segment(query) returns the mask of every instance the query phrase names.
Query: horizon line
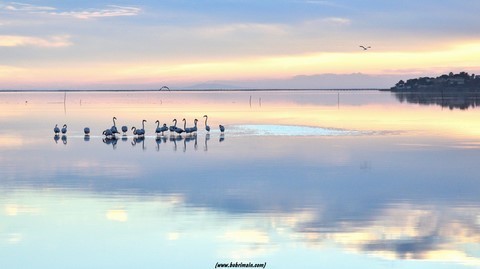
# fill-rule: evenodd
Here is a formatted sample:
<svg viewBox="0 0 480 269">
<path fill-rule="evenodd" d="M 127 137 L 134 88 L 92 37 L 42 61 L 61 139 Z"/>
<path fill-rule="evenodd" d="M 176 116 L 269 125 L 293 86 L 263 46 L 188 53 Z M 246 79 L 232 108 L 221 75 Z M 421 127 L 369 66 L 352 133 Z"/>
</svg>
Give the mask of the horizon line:
<svg viewBox="0 0 480 269">
<path fill-rule="evenodd" d="M 390 89 L 384 88 L 348 88 L 328 89 L 306 88 L 288 88 L 284 89 L 276 88 L 245 88 L 227 89 L 229 88 L 221 89 L 180 89 L 161 90 L 157 89 L 94 89 L 90 90 L 84 89 L 46 90 L 38 89 L 40 90 L 29 89 L 25 90 L 13 89 L 0 90 L 0 93 L 30 92 L 60 92 L 58 93 L 67 92 L 170 92 L 202 92 L 200 91 L 209 92 L 236 91 L 236 92 L 245 91 L 243 92 L 256 91 L 384 91 Z"/>
</svg>

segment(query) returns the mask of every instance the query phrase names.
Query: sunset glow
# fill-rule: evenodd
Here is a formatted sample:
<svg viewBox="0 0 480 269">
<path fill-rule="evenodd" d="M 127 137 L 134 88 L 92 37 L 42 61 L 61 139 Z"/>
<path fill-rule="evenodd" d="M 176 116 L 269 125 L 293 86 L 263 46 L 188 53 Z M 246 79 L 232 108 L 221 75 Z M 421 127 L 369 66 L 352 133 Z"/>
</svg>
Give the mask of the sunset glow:
<svg viewBox="0 0 480 269">
<path fill-rule="evenodd" d="M 116 5 L 88 2 L 68 4 L 0 2 L 0 81 L 3 89 L 148 89 L 168 84 L 174 88 L 188 87 L 198 83 L 224 82 L 233 86 L 252 88 L 273 85 L 267 81 L 289 79 L 298 75 L 341 74 L 346 75 L 359 73 L 369 76 L 390 76 L 383 79 L 372 78 L 373 82 L 369 84 L 380 88 L 390 86 L 401 78 L 416 75 L 436 75 L 451 71 L 479 72 L 480 38 L 471 25 L 478 24 L 478 18 L 463 13 L 465 9 L 474 10 L 478 4 L 465 1 L 442 5 L 430 0 L 419 3 L 410 3 L 400 6 L 382 3 L 361 3 L 345 1 L 267 1 L 261 5 L 254 1 L 245 1 L 231 4 L 214 1 L 196 9 L 193 3 L 163 2 L 135 2 Z M 298 85 L 293 87 L 322 87 L 322 82 Z M 422 8 L 436 5 L 436 12 L 425 13 Z M 359 45 L 368 45 L 372 48 L 364 52 Z M 279 16 L 265 15 L 271 9 Z M 303 15 L 286 18 L 290 12 Z M 451 26 L 441 28 L 447 22 Z M 358 88 L 367 86 L 359 83 Z M 383 12 L 389 16 L 380 16 Z"/>
</svg>

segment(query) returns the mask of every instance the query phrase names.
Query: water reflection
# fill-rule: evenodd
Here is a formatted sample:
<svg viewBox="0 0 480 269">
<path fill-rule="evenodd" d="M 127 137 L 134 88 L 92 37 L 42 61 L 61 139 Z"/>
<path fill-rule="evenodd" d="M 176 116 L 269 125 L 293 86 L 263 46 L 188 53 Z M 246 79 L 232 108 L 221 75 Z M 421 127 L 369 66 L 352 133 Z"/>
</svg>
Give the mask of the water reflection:
<svg viewBox="0 0 480 269">
<path fill-rule="evenodd" d="M 69 105 L 68 117 L 59 119 L 64 104 L 29 102 L 27 112 L 22 101 L 16 106 L 3 103 L 8 109 L 1 110 L 0 123 L 8 128 L 0 130 L 0 245 L 2 251 L 1 268 L 29 268 L 33 263 L 39 268 L 68 268 L 73 264 L 83 268 L 93 268 L 92 263 L 114 268 L 132 268 L 139 265 L 170 268 L 214 267 L 215 261 L 238 260 L 265 262 L 272 268 L 296 268 L 299 261 L 334 268 L 383 268 L 387 267 L 430 268 L 461 268 L 478 267 L 480 258 L 480 183 L 476 171 L 480 154 L 477 110 L 441 111 L 437 108 L 400 105 L 390 93 L 342 93 L 342 107 L 337 106 L 338 94 L 303 92 L 262 94 L 262 107 L 247 104 L 249 93 L 168 93 L 160 107 L 151 95 L 82 93 L 83 106 Z M 156 136 L 154 125 L 145 125 L 147 136 L 137 137 L 124 135 L 109 139 L 98 134 L 112 118 L 97 115 L 117 115 L 129 127 L 138 122 L 139 115 L 151 122 L 157 118 L 168 119 L 180 116 L 192 118 L 208 113 L 212 126 L 227 122 L 227 133 L 199 131 L 197 135 L 176 135 Z M 51 124 L 55 121 L 69 123 L 68 143 L 65 147 L 53 144 Z M 84 136 L 82 128 L 88 124 L 97 135 Z M 45 97 L 46 102 L 62 100 L 63 94 Z M 452 135 L 445 129 L 449 126 L 459 134 Z M 54 136 L 54 142 L 64 141 L 61 136 Z M 186 154 L 171 154 L 178 149 Z M 75 94 L 69 94 L 69 100 L 77 98 Z M 54 161 L 43 156 L 56 156 Z M 203 151 L 197 151 L 203 141 Z"/>
<path fill-rule="evenodd" d="M 204 146 L 204 151 L 208 151 L 208 142 L 210 139 L 210 133 L 208 133 L 205 135 Z"/>
<path fill-rule="evenodd" d="M 103 143 L 105 143 L 107 145 L 112 145 L 112 147 L 115 151 L 118 140 L 115 136 L 111 136 L 113 137 L 105 137 L 102 139 Z"/>
<path fill-rule="evenodd" d="M 59 141 L 60 137 L 57 133 L 56 136 L 55 134 L 53 138 L 55 143 L 58 144 L 58 139 Z"/>
<path fill-rule="evenodd" d="M 166 136 L 157 136 L 155 139 L 157 146 L 157 151 L 161 150 L 160 149 L 160 145 L 163 141 L 164 145 L 167 141 L 167 140 Z"/>
<path fill-rule="evenodd" d="M 66 135 L 62 135 L 61 138 L 62 141 L 64 145 L 67 145 L 67 136 Z"/>
<path fill-rule="evenodd" d="M 142 150 L 144 151 L 146 150 L 145 145 L 145 138 L 144 136 L 140 136 L 138 137 L 134 137 L 132 140 L 131 144 L 134 148 L 137 144 L 141 143 L 142 145 Z"/>
<path fill-rule="evenodd" d="M 445 92 L 427 91 L 425 92 L 398 92 L 394 93 L 395 97 L 401 102 L 406 102 L 415 104 L 428 105 L 436 105 L 447 108 L 451 110 L 456 109 L 465 110 L 470 108 L 474 108 L 480 105 L 480 93 L 464 92 Z"/>
</svg>

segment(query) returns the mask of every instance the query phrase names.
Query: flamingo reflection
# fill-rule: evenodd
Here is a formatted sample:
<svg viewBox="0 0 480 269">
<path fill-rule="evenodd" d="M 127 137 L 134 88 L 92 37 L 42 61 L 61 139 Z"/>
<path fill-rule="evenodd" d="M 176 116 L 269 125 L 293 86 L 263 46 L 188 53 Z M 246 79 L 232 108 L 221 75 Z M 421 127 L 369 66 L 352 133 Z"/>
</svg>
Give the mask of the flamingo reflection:
<svg viewBox="0 0 480 269">
<path fill-rule="evenodd" d="M 131 141 L 132 146 L 137 146 L 135 145 L 141 142 L 142 144 L 142 150 L 146 151 L 144 150 L 146 149 L 145 146 L 144 140 L 146 139 L 142 136 L 138 137 L 134 137 L 132 143 Z"/>
<path fill-rule="evenodd" d="M 114 136 L 110 137 L 106 137 L 102 139 L 103 142 L 108 145 L 112 145 L 112 147 L 115 151 L 118 139 Z"/>
<path fill-rule="evenodd" d="M 161 136 L 157 136 L 155 140 L 156 142 L 157 147 L 157 151 L 161 150 L 160 149 L 160 144 L 163 143 L 161 142 L 166 143 L 166 138 L 165 136 L 159 137 Z"/>
<path fill-rule="evenodd" d="M 210 140 L 210 135 L 208 132 L 205 137 L 204 147 L 204 151 L 208 151 L 208 146 L 207 141 Z"/>
</svg>

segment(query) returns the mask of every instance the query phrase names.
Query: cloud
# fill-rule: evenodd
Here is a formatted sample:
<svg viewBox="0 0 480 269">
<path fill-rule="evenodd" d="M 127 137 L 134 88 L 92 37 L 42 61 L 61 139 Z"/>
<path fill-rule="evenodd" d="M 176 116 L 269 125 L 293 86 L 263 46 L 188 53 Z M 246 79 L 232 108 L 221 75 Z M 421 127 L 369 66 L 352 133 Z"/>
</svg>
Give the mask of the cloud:
<svg viewBox="0 0 480 269">
<path fill-rule="evenodd" d="M 304 27 L 316 27 L 329 25 L 332 26 L 347 26 L 351 24 L 351 20 L 349 18 L 339 17 L 327 17 L 323 18 L 311 20 L 308 20 L 304 22 Z"/>
<path fill-rule="evenodd" d="M 319 5 L 331 7 L 335 7 L 339 8 L 340 7 L 344 7 L 336 3 L 331 1 L 317 0 L 307 0 L 302 3 L 304 3 L 308 4 Z"/>
<path fill-rule="evenodd" d="M 133 16 L 137 15 L 141 12 L 141 8 L 136 7 L 119 6 L 111 5 L 104 9 L 92 9 L 76 11 L 52 12 L 48 12 L 49 14 L 56 15 L 71 17 L 82 19 L 99 18 L 106 17 L 129 16 Z"/>
<path fill-rule="evenodd" d="M 86 9 L 67 11 L 63 11 L 58 9 L 54 7 L 44 6 L 38 6 L 29 4 L 14 2 L 12 2 L 5 5 L 0 5 L 0 10 L 4 10 L 14 12 L 23 12 L 39 14 L 47 14 L 56 16 L 60 16 L 71 17 L 81 19 L 99 18 L 106 17 L 131 16 L 137 15 L 141 12 L 141 8 L 127 6 L 109 5 L 102 9 Z"/>
<path fill-rule="evenodd" d="M 336 25 L 349 25 L 351 22 L 351 20 L 347 18 L 335 17 L 328 17 L 330 18 L 326 18 L 322 19 L 323 22 Z"/>
<path fill-rule="evenodd" d="M 43 38 L 28 36 L 4 35 L 0 35 L 0 47 L 14 47 L 25 46 L 48 47 L 52 48 L 61 47 L 66 47 L 72 45 L 72 44 L 69 40 L 70 37 L 66 35 L 60 36 L 52 36 L 48 38 Z"/>
<path fill-rule="evenodd" d="M 0 5 L 0 9 L 2 9 L 10 11 L 26 11 L 30 12 L 47 11 L 55 10 L 57 9 L 53 7 L 43 6 L 37 6 L 29 4 L 14 2 L 12 2 L 5 5 Z"/>
<path fill-rule="evenodd" d="M 214 36 L 235 35 L 241 33 L 255 34 L 268 35 L 282 35 L 287 33 L 286 29 L 283 25 L 275 24 L 246 23 L 238 23 L 234 24 L 227 24 L 215 26 L 202 27 L 195 30 L 199 35 L 210 37 Z"/>
</svg>

